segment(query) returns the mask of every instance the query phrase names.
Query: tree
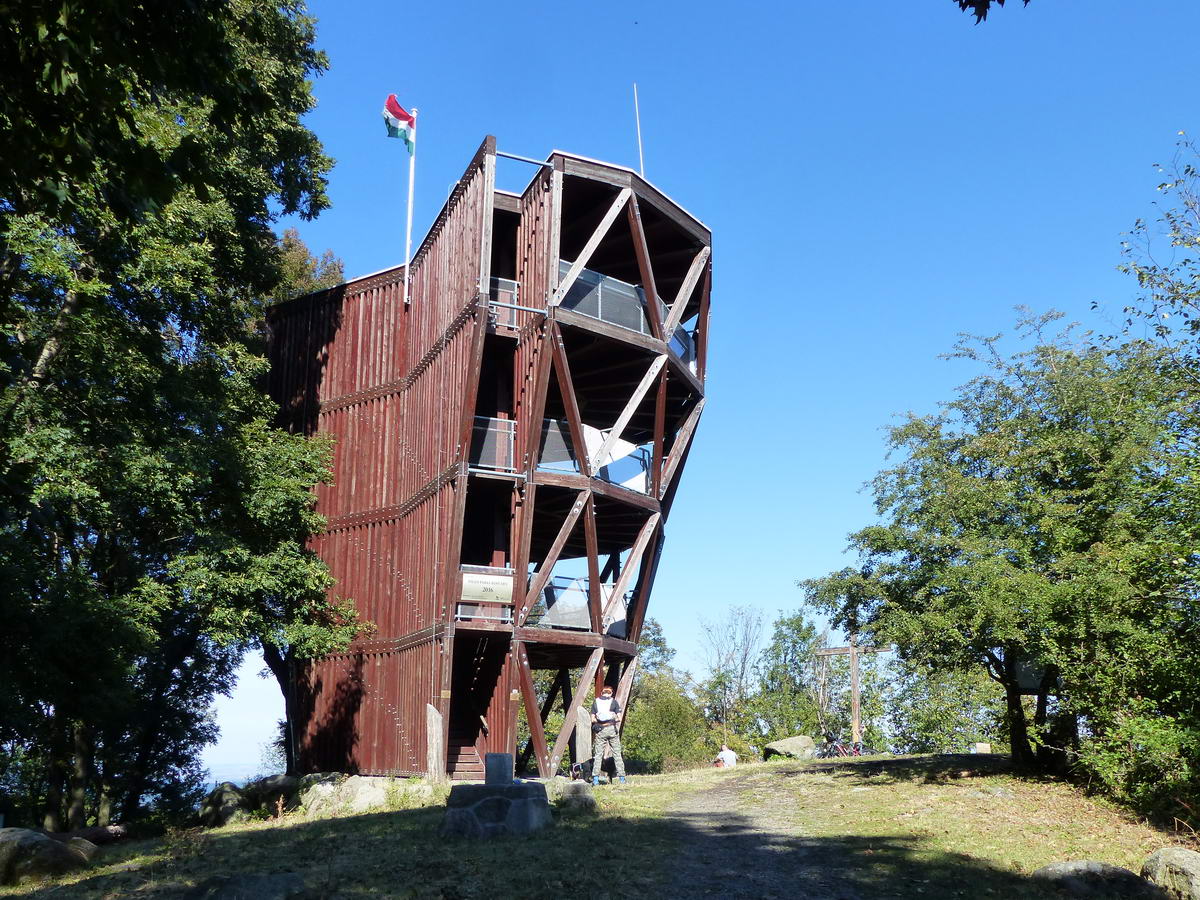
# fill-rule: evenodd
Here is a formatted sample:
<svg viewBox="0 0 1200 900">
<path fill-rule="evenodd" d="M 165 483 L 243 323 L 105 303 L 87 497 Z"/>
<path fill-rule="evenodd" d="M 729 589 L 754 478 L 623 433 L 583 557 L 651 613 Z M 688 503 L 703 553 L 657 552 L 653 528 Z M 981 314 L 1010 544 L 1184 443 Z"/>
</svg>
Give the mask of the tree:
<svg viewBox="0 0 1200 900">
<path fill-rule="evenodd" d="M 623 724 L 622 739 L 626 760 L 642 763 L 650 773 L 702 764 L 711 758 L 711 748 L 706 739 L 707 731 L 703 714 L 689 695 L 686 677 L 669 669 L 649 674 L 641 681 L 637 703 L 631 703 Z"/>
<path fill-rule="evenodd" d="M 895 672 L 885 701 L 886 715 L 892 726 L 891 747 L 896 753 L 932 753 L 967 752 L 975 742 L 995 743 L 1003 739 L 1004 696 L 998 685 L 980 668 L 961 670 L 935 670 L 926 665 L 901 661 Z"/>
<path fill-rule="evenodd" d="M 977 23 L 985 20 L 991 7 L 993 2 L 998 6 L 1004 6 L 1005 0 L 954 0 L 962 11 L 969 11 L 975 15 Z M 1028 5 L 1029 0 L 1023 0 L 1024 5 Z"/>
<path fill-rule="evenodd" d="M 212 694 L 228 689 L 230 660 L 255 641 L 311 655 L 343 645 L 359 628 L 349 605 L 326 601 L 327 570 L 303 543 L 322 523 L 313 511 L 311 487 L 328 473 L 329 446 L 275 429 L 275 409 L 259 388 L 266 366 L 256 324 L 280 277 L 280 252 L 270 226 L 280 213 L 316 214 L 323 206 L 327 159 L 299 117 L 313 105 L 308 78 L 325 66 L 312 45 L 312 22 L 294 6 L 236 0 L 194 4 L 177 19 L 137 4 L 60 5 L 57 18 L 41 4 L 6 10 L 3 39 L 20 60 L 46 63 L 22 74 L 0 109 L 26 143 L 19 154 L 4 152 L 0 183 L 0 487 L 0 618 L 0 744 L 43 767 L 39 787 L 47 828 L 105 816 L 113 808 L 135 816 L 146 797 L 186 799 L 199 745 L 213 736 L 205 715 Z M 59 78 L 71 115 L 89 110 L 56 144 L 59 121 L 35 95 L 45 77 Z M 205 16 L 195 40 L 213 56 L 140 43 L 168 28 L 194 25 Z"/>
<path fill-rule="evenodd" d="M 772 635 L 757 664 L 757 686 L 750 703 L 754 733 L 752 743 L 760 747 L 774 740 L 802 734 L 816 735 L 821 733 L 823 688 L 829 687 L 821 680 L 821 663 L 814 654 L 824 643 L 824 638 L 801 611 L 782 615 L 773 623 Z"/>
<path fill-rule="evenodd" d="M 336 257 L 332 250 L 327 249 L 319 259 L 312 254 L 295 228 L 289 228 L 284 231 L 279 243 L 281 266 L 280 286 L 275 295 L 276 302 L 283 302 L 310 293 L 337 286 L 344 281 L 344 265 L 342 260 Z"/>
<path fill-rule="evenodd" d="M 313 21 L 302 14 L 302 4 L 238 0 L 198 0 L 173 7 L 167 16 L 159 5 L 139 0 L 28 2 L 0 0 L 0 58 L 9 60 L 0 97 L 0 199 L 17 214 L 49 210 L 69 215 L 81 186 L 94 184 L 96 168 L 104 169 L 105 178 L 99 189 L 107 206 L 124 219 L 167 204 L 182 188 L 201 196 L 224 193 L 225 161 L 197 131 L 167 145 L 156 145 L 139 111 L 175 102 L 205 107 L 204 119 L 217 134 L 238 139 L 262 159 L 256 173 L 266 183 L 242 198 L 254 206 L 262 195 L 275 193 L 285 210 L 313 214 L 325 206 L 324 187 L 328 162 L 316 137 L 299 120 L 313 106 L 307 78 L 326 69 L 326 57 L 313 47 Z"/>
<path fill-rule="evenodd" d="M 986 363 L 989 370 L 966 385 L 938 416 L 913 416 L 891 431 L 891 445 L 902 460 L 878 476 L 873 485 L 880 522 L 851 536 L 865 558 L 867 586 L 850 605 L 842 603 L 847 572 L 805 583 L 809 598 L 843 623 L 854 613 L 873 638 L 897 644 L 902 657 L 936 672 L 983 668 L 1005 691 L 1005 714 L 1013 756 L 1020 765 L 1062 765 L 1078 750 L 1081 722 L 1089 739 L 1108 731 L 1136 696 L 1162 696 L 1169 648 L 1194 627 L 1196 600 L 1181 571 L 1195 565 L 1177 501 L 1192 495 L 1192 467 L 1181 454 L 1177 428 L 1191 401 L 1159 351 L 1137 342 L 1107 348 L 1069 343 L 1065 336 L 1004 359 L 994 339 L 962 343 L 958 355 Z M 1022 699 L 1026 688 L 1037 696 L 1031 721 Z M 1037 338 L 1049 317 L 1029 323 Z"/>
<path fill-rule="evenodd" d="M 724 617 L 716 621 L 703 621 L 702 643 L 706 659 L 707 675 L 700 687 L 703 702 L 710 720 L 721 726 L 726 736 L 732 723 L 734 732 L 738 730 L 738 722 L 730 722 L 743 714 L 743 703 L 753 690 L 754 665 L 760 651 L 762 628 L 762 615 L 759 610 L 745 605 L 728 608 Z"/>
</svg>

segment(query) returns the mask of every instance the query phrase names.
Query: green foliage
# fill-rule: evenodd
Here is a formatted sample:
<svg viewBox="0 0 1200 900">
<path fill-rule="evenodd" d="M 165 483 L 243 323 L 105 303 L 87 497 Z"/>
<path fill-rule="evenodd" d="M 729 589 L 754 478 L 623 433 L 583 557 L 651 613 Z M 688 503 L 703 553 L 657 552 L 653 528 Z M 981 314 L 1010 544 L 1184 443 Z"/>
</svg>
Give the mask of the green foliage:
<svg viewBox="0 0 1200 900">
<path fill-rule="evenodd" d="M 707 731 L 703 715 L 689 696 L 685 686 L 670 672 L 647 675 L 643 680 L 637 702 L 630 705 L 624 724 L 622 742 L 627 761 L 635 761 L 644 765 L 647 771 L 654 773 L 703 764 L 709 760 L 715 750 L 707 740 Z"/>
<path fill-rule="evenodd" d="M 896 753 L 965 753 L 977 742 L 997 743 L 1003 740 L 1004 695 L 998 684 L 979 669 L 961 670 L 937 670 L 921 664 L 900 661 L 886 697 L 886 715 L 892 726 L 891 746 Z"/>
<path fill-rule="evenodd" d="M 138 4 L 6 4 L 0 43 L 26 65 L 0 104 L 1 145 L 16 140 L 21 152 L 0 151 L 0 489 L 6 497 L 0 515 L 0 742 L 44 766 L 34 789 L 53 828 L 67 810 L 70 823 L 136 816 L 147 799 L 165 809 L 186 809 L 200 780 L 198 748 L 216 735 L 206 711 L 214 694 L 230 690 L 233 667 L 247 646 L 257 643 L 284 654 L 313 655 L 344 644 L 359 628 L 350 605 L 326 602 L 327 570 L 303 543 L 321 523 L 313 511 L 311 487 L 327 475 L 330 447 L 274 428 L 275 407 L 260 390 L 266 368 L 256 324 L 280 277 L 280 252 L 270 225 L 281 210 L 313 214 L 325 206 L 324 177 L 330 163 L 299 117 L 313 105 L 307 78 L 324 66 L 311 44 L 312 24 L 295 6 L 239 1 L 195 4 L 171 17 Z M 169 39 L 173 28 L 197 42 L 184 54 Z"/>
<path fill-rule="evenodd" d="M 344 263 L 330 250 L 326 250 L 319 259 L 312 254 L 300 237 L 297 228 L 287 228 L 283 233 L 279 241 L 281 274 L 280 287 L 275 296 L 276 302 L 282 302 L 302 295 L 337 286 L 344 281 Z"/>
<path fill-rule="evenodd" d="M 912 671 L 978 684 L 983 672 L 1004 691 L 1005 723 L 1014 757 L 1022 764 L 1089 770 L 1094 781 L 1139 803 L 1150 797 L 1122 780 L 1143 785 L 1146 772 L 1185 771 L 1196 714 L 1187 686 L 1197 677 L 1197 595 L 1193 587 L 1196 562 L 1195 414 L 1191 392 L 1167 353 L 1141 342 L 1100 346 L 1041 336 L 1048 317 L 1028 323 L 1035 345 L 1006 359 L 993 339 L 962 343 L 957 354 L 984 364 L 987 371 L 964 386 L 939 416 L 913 416 L 892 431 L 892 445 L 899 462 L 876 477 L 874 491 L 881 522 L 851 536 L 866 565 L 806 583 L 809 599 L 844 623 L 855 620 L 878 641 L 895 643 Z M 1037 672 L 1032 710 L 1022 701 L 1022 671 Z M 1138 721 L 1139 734 L 1158 748 L 1136 749 L 1126 736 Z M 1143 758 L 1119 766 L 1112 755 L 1117 747 Z M 932 738 L 944 728 L 928 721 L 922 727 Z M 919 691 L 933 691 L 938 684 L 928 680 Z"/>
</svg>

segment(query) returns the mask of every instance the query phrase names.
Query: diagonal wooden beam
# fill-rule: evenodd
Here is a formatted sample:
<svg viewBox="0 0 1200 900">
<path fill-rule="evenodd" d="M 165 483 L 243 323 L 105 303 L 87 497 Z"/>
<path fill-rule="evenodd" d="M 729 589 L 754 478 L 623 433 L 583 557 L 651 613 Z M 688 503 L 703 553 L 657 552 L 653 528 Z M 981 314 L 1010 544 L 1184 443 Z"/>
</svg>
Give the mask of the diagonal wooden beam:
<svg viewBox="0 0 1200 900">
<path fill-rule="evenodd" d="M 589 261 L 591 257 L 632 195 L 631 188 L 624 188 L 618 194 L 593 233 L 548 302 L 548 306 L 553 307 L 559 305 Z"/>
<path fill-rule="evenodd" d="M 589 492 L 586 507 L 583 513 L 589 583 L 588 598 L 588 606 L 591 631 L 595 633 L 601 633 L 601 607 L 598 539 L 594 503 L 594 495 Z"/>
<path fill-rule="evenodd" d="M 584 437 L 581 415 L 560 329 L 556 323 L 552 323 L 549 336 L 552 352 L 552 359 L 560 392 L 564 405 L 576 458 L 580 461 L 581 474 L 590 478 L 593 472 Z"/>
<path fill-rule="evenodd" d="M 661 483 L 659 498 L 661 500 L 670 486 L 676 471 L 693 436 L 701 414 L 706 402 L 706 398 L 701 398 L 689 414 L 678 434 L 667 460 Z"/>
<path fill-rule="evenodd" d="M 660 339 L 664 339 L 663 325 L 657 290 L 636 195 L 630 198 L 626 209 L 637 263 L 646 299 L 647 311 L 653 334 Z"/>
<path fill-rule="evenodd" d="M 647 558 L 643 565 L 639 580 L 639 585 L 632 606 L 631 614 L 627 619 L 627 630 L 626 639 L 636 644 L 640 638 L 641 630 L 660 560 L 665 537 L 664 531 L 660 520 L 653 543 L 647 551 Z"/>
<path fill-rule="evenodd" d="M 540 709 L 540 718 L 543 728 L 553 704 L 559 693 L 565 687 L 569 692 L 569 677 L 568 670 L 562 669 L 552 684 L 549 692 Z M 523 770 L 534 750 L 534 743 L 531 735 L 522 753 L 517 767 L 518 771 Z"/>
<path fill-rule="evenodd" d="M 528 589 L 525 599 L 519 612 L 517 625 L 524 625 L 530 608 L 545 587 L 551 573 L 578 519 L 586 504 L 589 493 L 588 489 L 579 492 L 577 498 L 563 524 L 547 556 L 543 561 Z"/>
<path fill-rule="evenodd" d="M 600 576 L 602 583 L 605 579 L 619 575 L 620 567 L 620 557 L 619 553 L 611 553 Z"/>
<path fill-rule="evenodd" d="M 602 444 L 591 458 L 591 464 L 593 471 L 597 470 L 600 461 L 609 453 L 616 441 L 620 439 L 629 422 L 647 393 L 649 389 L 667 361 L 667 356 L 664 354 L 657 357 L 652 363 Z"/>
<path fill-rule="evenodd" d="M 569 709 L 566 710 L 566 717 L 550 756 L 549 772 L 544 777 L 550 777 L 556 771 L 579 718 L 577 711 L 586 697 L 588 685 L 594 678 L 603 658 L 603 648 L 596 648 L 591 654 L 587 663 L 582 672 Z"/>
<path fill-rule="evenodd" d="M 711 253 L 711 249 L 705 245 L 696 255 L 677 293 L 664 326 L 665 335 L 668 341 L 680 323 L 690 297 L 700 277 L 703 273 L 708 259 Z"/>
<path fill-rule="evenodd" d="M 613 615 L 622 596 L 628 588 L 628 583 L 637 567 L 636 563 L 643 555 L 651 536 L 661 517 L 659 513 L 654 513 L 647 520 L 642 527 L 634 543 L 625 567 L 614 586 L 608 602 L 604 610 L 603 619 L 608 619 Z"/>
<path fill-rule="evenodd" d="M 532 673 L 528 661 L 525 642 L 518 642 L 517 658 L 520 688 L 523 698 L 527 721 L 529 727 L 540 777 L 547 777 L 551 775 L 550 761 L 544 727 L 540 714 Z"/>
<path fill-rule="evenodd" d="M 634 678 L 638 669 L 640 658 L 635 655 L 626 666 L 614 695 L 619 704 L 622 713 L 621 718 L 621 726 L 619 730 L 623 731 L 623 727 L 628 711 L 628 702 Z"/>
</svg>

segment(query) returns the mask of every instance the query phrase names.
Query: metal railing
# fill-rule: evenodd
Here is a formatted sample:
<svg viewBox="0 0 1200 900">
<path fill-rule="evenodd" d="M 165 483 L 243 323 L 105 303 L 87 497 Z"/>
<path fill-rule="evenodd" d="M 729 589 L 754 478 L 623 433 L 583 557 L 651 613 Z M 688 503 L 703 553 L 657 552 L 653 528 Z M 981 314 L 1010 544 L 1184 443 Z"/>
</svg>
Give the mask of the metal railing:
<svg viewBox="0 0 1200 900">
<path fill-rule="evenodd" d="M 556 419 L 544 419 L 537 466 L 538 470 L 576 474 L 581 473 L 582 469 L 578 455 L 572 443 L 568 422 Z M 648 446 L 634 447 L 627 455 L 609 459 L 594 475 L 609 483 L 618 485 L 643 493 L 649 493 L 652 462 L 652 454 Z M 596 447 L 603 441 L 606 433 L 596 429 L 591 430 L 596 436 Z"/>
<path fill-rule="evenodd" d="M 489 315 L 492 323 L 512 327 L 519 327 L 518 314 L 520 306 L 520 284 L 515 280 L 491 277 L 489 288 Z"/>
<path fill-rule="evenodd" d="M 589 579 L 585 577 L 553 576 L 548 582 L 529 614 L 525 624 L 536 627 L 583 630 L 590 630 L 591 622 L 588 604 Z M 624 633 L 625 610 L 628 606 L 632 592 L 627 590 L 623 598 L 623 602 L 614 621 L 605 623 L 602 629 L 605 633 L 620 624 L 620 634 Z M 601 583 L 600 588 L 601 609 L 607 606 L 615 586 L 613 583 Z"/>
<path fill-rule="evenodd" d="M 510 473 L 515 473 L 517 469 L 515 437 L 516 422 L 512 420 L 475 416 L 469 455 L 470 468 Z"/>
<path fill-rule="evenodd" d="M 652 334 L 645 306 L 645 293 L 641 287 L 584 268 L 561 302 L 562 307 L 647 335 Z M 574 263 L 560 259 L 560 279 L 566 275 Z"/>
<path fill-rule="evenodd" d="M 647 335 L 653 334 L 646 308 L 646 295 L 642 287 L 584 268 L 561 302 L 561 307 Z M 691 370 L 695 372 L 696 347 L 694 334 L 681 326 L 676 326 L 669 342 L 671 348 Z M 658 298 L 660 321 L 666 322 L 670 309 Z M 560 259 L 560 278 L 564 278 L 574 263 Z"/>
</svg>

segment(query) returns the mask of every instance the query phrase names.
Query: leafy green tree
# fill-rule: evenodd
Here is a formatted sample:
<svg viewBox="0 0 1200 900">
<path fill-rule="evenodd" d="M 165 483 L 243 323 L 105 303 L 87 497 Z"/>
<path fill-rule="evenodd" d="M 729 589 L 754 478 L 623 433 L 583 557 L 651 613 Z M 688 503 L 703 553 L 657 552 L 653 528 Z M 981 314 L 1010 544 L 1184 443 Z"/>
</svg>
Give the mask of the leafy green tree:
<svg viewBox="0 0 1200 900">
<path fill-rule="evenodd" d="M 824 645 L 824 638 L 801 611 L 782 615 L 774 622 L 770 641 L 763 651 L 757 664 L 757 686 L 750 700 L 751 743 L 760 748 L 773 740 L 798 735 L 816 736 L 821 733 L 821 715 L 822 689 L 829 687 L 827 680 L 822 682 L 822 663 L 813 653 Z"/>
<path fill-rule="evenodd" d="M 1191 401 L 1159 352 L 1141 343 L 1102 348 L 1046 340 L 1011 358 L 1001 357 L 994 339 L 962 344 L 959 353 L 989 366 L 936 416 L 913 416 L 892 431 L 891 443 L 901 460 L 874 480 L 876 503 L 882 521 L 851 536 L 868 563 L 862 573 L 843 572 L 805 584 L 811 601 L 832 611 L 840 623 L 855 615 L 874 639 L 895 643 L 904 658 L 937 671 L 983 668 L 1005 690 L 1006 725 L 1014 758 L 1023 765 L 1060 764 L 1078 750 L 1080 721 L 1092 741 L 1128 713 L 1129 698 L 1151 695 L 1167 699 L 1161 685 L 1180 681 L 1168 671 L 1179 659 L 1169 651 L 1195 629 L 1195 597 L 1180 576 L 1193 565 L 1189 525 L 1179 518 L 1191 495 L 1191 466 L 1180 452 L 1177 428 Z M 1023 686 L 1037 695 L 1031 722 L 1023 703 Z"/>
<path fill-rule="evenodd" d="M 636 703 L 631 703 L 623 726 L 622 743 L 627 761 L 635 761 L 644 765 L 649 772 L 658 772 L 704 764 L 711 758 L 714 749 L 707 738 L 707 730 L 703 714 L 689 695 L 686 684 L 679 675 L 669 670 L 647 675 L 643 680 Z"/>
<path fill-rule="evenodd" d="M 279 240 L 281 275 L 279 287 L 274 298 L 279 303 L 303 295 L 337 286 L 344 281 L 344 262 L 328 249 L 318 258 L 313 255 L 295 228 L 287 228 Z"/>
<path fill-rule="evenodd" d="M 311 487 L 327 474 L 329 447 L 273 428 L 275 409 L 259 388 L 266 365 L 255 326 L 280 277 L 280 252 L 270 226 L 280 213 L 314 214 L 322 208 L 328 160 L 299 117 L 313 105 L 308 79 L 325 65 L 312 43 L 312 23 L 296 6 L 238 0 L 194 5 L 179 19 L 134 3 L 8 7 L 2 39 L 26 63 L 39 62 L 1 103 L 0 117 L 25 137 L 21 155 L 4 152 L 0 184 L 0 493 L 0 620 L 0 742 L 43 766 L 40 790 L 47 828 L 105 817 L 114 809 L 135 816 L 145 798 L 186 806 L 199 745 L 213 736 L 204 716 L 213 694 L 228 689 L 230 661 L 252 643 L 310 656 L 343 645 L 359 628 L 348 605 L 326 601 L 328 573 L 303 542 L 321 524 L 312 507 Z M 198 46 L 220 37 L 220 53 L 173 55 L 169 41 L 148 49 L 139 41 L 206 15 Z M 71 114 L 86 124 L 63 130 L 35 94 L 46 77 L 59 78 Z M 162 22 L 137 35 L 150 12 Z"/>
<path fill-rule="evenodd" d="M 933 753 L 966 752 L 977 742 L 997 743 L 1003 739 L 1004 695 L 998 684 L 981 669 L 951 670 L 936 670 L 924 665 L 900 661 L 885 699 L 886 715 L 892 726 L 891 746 L 896 753 Z"/>
</svg>

